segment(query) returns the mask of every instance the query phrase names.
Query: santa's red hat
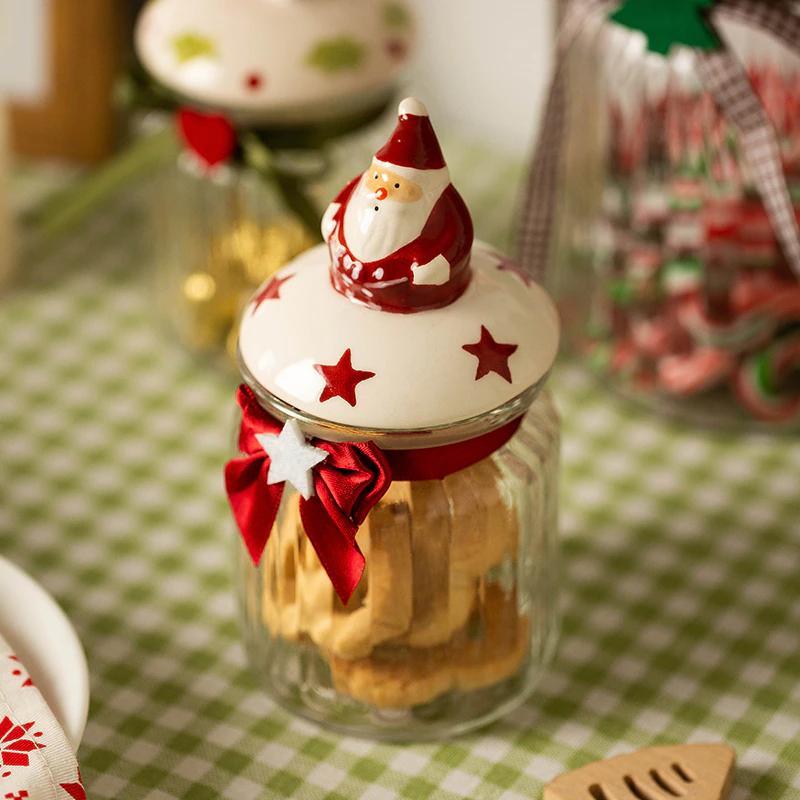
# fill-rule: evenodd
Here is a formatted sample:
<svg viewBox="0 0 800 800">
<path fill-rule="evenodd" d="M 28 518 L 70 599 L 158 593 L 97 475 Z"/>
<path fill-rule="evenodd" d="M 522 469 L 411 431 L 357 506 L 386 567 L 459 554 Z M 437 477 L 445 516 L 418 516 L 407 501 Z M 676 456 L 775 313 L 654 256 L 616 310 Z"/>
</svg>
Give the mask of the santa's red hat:
<svg viewBox="0 0 800 800">
<path fill-rule="evenodd" d="M 424 170 L 434 170 L 444 168 L 446 163 L 436 135 L 429 119 L 426 106 L 415 98 L 407 98 L 400 103 L 398 111 L 398 124 L 389 140 L 376 154 L 376 159 L 396 166 Z"/>
</svg>

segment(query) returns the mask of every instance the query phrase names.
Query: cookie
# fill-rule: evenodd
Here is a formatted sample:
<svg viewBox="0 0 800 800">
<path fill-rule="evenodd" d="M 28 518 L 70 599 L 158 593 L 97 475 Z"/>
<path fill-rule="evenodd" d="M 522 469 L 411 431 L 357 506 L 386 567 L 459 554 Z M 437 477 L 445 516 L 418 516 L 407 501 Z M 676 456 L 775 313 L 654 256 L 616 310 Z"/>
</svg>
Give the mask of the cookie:
<svg viewBox="0 0 800 800">
<path fill-rule="evenodd" d="M 262 618 L 273 637 L 281 637 L 295 641 L 300 637 L 299 610 L 297 599 L 297 571 L 299 540 L 297 525 L 299 514 L 289 503 L 287 509 L 283 512 L 273 528 L 263 559 Z"/>
<path fill-rule="evenodd" d="M 446 477 L 442 483 L 450 499 L 450 504 L 453 512 L 451 548 L 451 570 L 478 577 L 497 565 L 507 556 L 516 557 L 518 533 L 516 515 L 507 498 L 503 495 L 501 473 L 491 459 L 485 459 L 477 464 Z"/>
<path fill-rule="evenodd" d="M 476 614 L 475 633 L 471 633 L 472 624 L 458 633 L 450 643 L 430 648 L 386 646 L 378 648 L 367 658 L 350 660 L 327 654 L 335 688 L 341 693 L 378 708 L 406 708 L 430 702 L 448 691 L 455 689 L 466 691 L 482 688 L 504 680 L 517 672 L 522 665 L 529 648 L 529 619 L 517 613 L 515 593 L 505 593 L 496 583 L 484 587 L 484 599 Z"/>
<path fill-rule="evenodd" d="M 366 656 L 377 645 L 406 633 L 411 625 L 413 611 L 411 586 L 412 580 L 412 554 L 409 493 L 407 483 L 396 482 L 370 514 L 360 530 L 358 539 L 367 559 L 366 572 L 362 582 L 366 581 L 367 590 L 360 607 L 352 597 L 347 609 L 342 608 L 329 649 L 339 657 L 352 659 Z"/>
</svg>

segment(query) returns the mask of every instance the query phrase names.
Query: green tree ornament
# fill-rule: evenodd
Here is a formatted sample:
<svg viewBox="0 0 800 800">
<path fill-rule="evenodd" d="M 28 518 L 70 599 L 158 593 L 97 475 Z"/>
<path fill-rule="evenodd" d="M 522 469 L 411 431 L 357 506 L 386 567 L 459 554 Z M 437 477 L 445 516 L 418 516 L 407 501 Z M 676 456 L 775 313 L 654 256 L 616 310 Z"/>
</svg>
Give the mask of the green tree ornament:
<svg viewBox="0 0 800 800">
<path fill-rule="evenodd" d="M 641 31 L 647 36 L 649 51 L 667 55 L 674 45 L 683 45 L 703 50 L 711 50 L 720 48 L 722 43 L 706 17 L 716 0 L 625 0 L 619 9 L 610 16 L 611 20 L 629 28 Z"/>
</svg>

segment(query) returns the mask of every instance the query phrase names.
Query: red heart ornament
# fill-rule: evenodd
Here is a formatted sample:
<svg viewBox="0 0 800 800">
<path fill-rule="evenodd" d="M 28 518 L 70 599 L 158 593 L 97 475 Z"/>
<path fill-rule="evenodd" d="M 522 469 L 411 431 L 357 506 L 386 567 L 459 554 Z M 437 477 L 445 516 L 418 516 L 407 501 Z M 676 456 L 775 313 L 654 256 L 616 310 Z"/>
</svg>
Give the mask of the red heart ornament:
<svg viewBox="0 0 800 800">
<path fill-rule="evenodd" d="M 183 108 L 178 111 L 177 120 L 179 132 L 187 148 L 196 154 L 206 167 L 211 168 L 226 161 L 235 149 L 236 143 L 236 134 L 231 122 L 222 114 L 208 114 L 188 108 Z"/>
</svg>

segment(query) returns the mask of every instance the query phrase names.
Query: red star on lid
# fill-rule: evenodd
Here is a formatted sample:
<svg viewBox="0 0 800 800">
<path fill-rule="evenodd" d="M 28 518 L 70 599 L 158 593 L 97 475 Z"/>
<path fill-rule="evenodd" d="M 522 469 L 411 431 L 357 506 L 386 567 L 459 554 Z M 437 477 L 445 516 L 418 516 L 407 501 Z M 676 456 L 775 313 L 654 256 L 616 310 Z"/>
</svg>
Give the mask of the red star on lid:
<svg viewBox="0 0 800 800">
<path fill-rule="evenodd" d="M 375 376 L 374 372 L 353 369 L 351 358 L 351 351 L 348 347 L 335 365 L 329 365 L 315 364 L 314 367 L 324 378 L 326 385 L 320 394 L 319 401 L 324 402 L 334 397 L 342 397 L 350 406 L 355 406 L 357 402 L 356 395 L 356 388 L 359 383 Z"/>
<path fill-rule="evenodd" d="M 509 357 L 518 349 L 518 345 L 497 342 L 492 336 L 486 327 L 482 325 L 480 339 L 476 343 L 463 345 L 463 349 L 478 359 L 475 381 L 479 380 L 489 373 L 494 372 L 510 383 L 512 382 L 511 374 L 508 364 Z"/>
<path fill-rule="evenodd" d="M 295 274 L 291 274 L 285 277 L 274 276 L 260 293 L 256 297 L 254 302 L 253 313 L 257 310 L 263 301 L 267 300 L 280 299 L 280 292 L 281 286 L 292 278 Z"/>
</svg>

